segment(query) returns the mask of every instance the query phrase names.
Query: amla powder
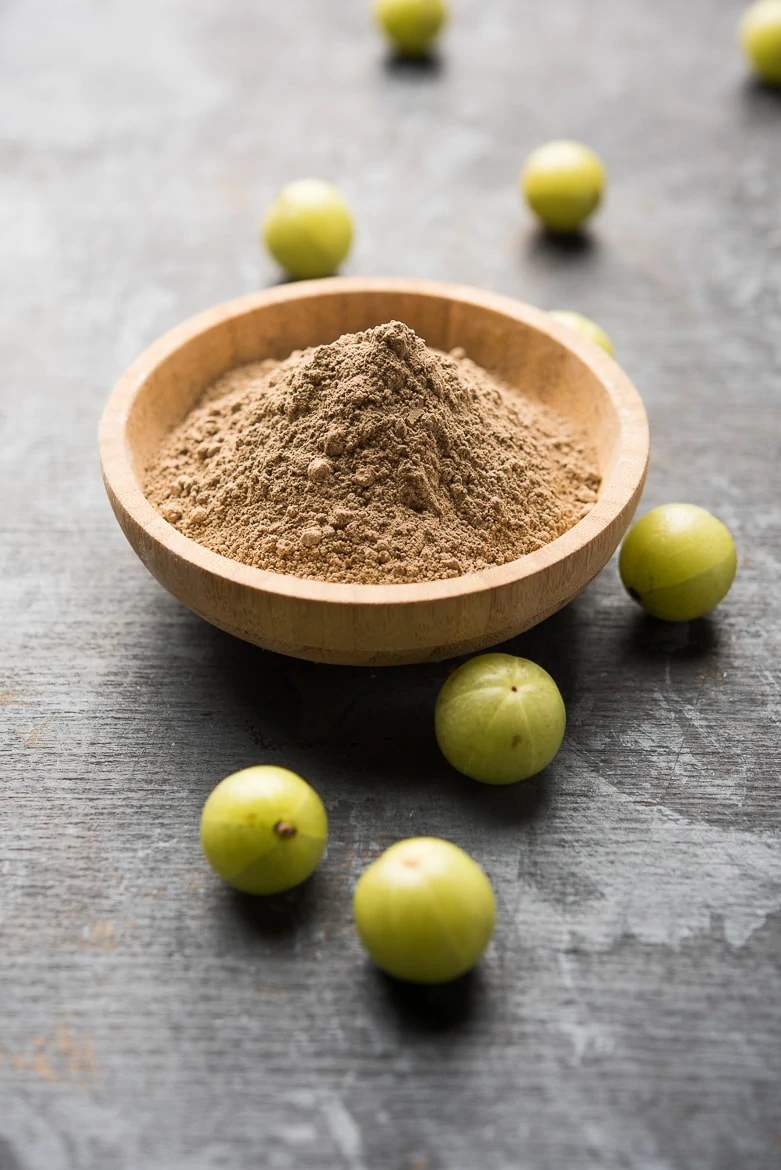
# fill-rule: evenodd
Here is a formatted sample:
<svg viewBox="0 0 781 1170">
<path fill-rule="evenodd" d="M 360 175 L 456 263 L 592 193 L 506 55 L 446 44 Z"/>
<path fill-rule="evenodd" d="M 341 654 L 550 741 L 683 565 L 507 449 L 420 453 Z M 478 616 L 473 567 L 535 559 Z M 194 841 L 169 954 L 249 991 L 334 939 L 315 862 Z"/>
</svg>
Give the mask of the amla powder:
<svg viewBox="0 0 781 1170">
<path fill-rule="evenodd" d="M 295 352 L 282 362 L 266 361 L 236 368 L 219 379 L 162 448 L 147 475 L 146 492 L 165 518 L 189 537 L 224 556 L 271 571 L 338 582 L 401 583 L 452 577 L 510 561 L 543 545 L 565 532 L 592 507 L 599 484 L 595 452 L 568 420 L 514 391 L 455 349 L 449 356 L 431 349 L 405 325 L 396 321 L 318 347 Z"/>
</svg>

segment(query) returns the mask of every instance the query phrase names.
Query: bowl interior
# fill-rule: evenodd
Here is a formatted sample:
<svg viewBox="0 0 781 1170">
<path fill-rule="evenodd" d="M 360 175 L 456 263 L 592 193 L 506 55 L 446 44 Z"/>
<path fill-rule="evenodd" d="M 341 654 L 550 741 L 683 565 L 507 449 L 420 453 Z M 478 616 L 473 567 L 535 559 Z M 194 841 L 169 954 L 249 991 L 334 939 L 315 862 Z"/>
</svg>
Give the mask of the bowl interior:
<svg viewBox="0 0 781 1170">
<path fill-rule="evenodd" d="M 144 356 L 137 392 L 129 405 L 125 434 L 133 469 L 140 486 L 154 454 L 171 429 L 181 422 L 210 383 L 234 366 L 269 357 L 282 359 L 295 349 L 331 342 L 343 333 L 360 331 L 396 318 L 413 328 L 429 345 L 446 351 L 460 345 L 475 362 L 574 421 L 595 446 L 604 486 L 618 455 L 617 442 L 620 431 L 619 404 L 609 391 L 605 372 L 615 368 L 607 358 L 599 374 L 571 347 L 571 338 L 544 313 L 524 307 L 524 317 L 508 316 L 501 308 L 477 301 L 454 299 L 426 292 L 350 286 L 350 281 L 333 281 L 279 289 L 276 297 L 264 303 L 236 302 L 236 313 L 204 314 L 171 333 Z"/>
</svg>

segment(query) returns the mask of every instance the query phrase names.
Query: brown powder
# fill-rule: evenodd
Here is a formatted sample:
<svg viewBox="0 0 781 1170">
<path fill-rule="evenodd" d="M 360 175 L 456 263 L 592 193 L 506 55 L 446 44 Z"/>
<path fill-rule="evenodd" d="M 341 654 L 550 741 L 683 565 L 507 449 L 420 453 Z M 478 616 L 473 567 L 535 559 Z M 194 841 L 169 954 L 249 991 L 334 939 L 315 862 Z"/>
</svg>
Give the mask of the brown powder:
<svg viewBox="0 0 781 1170">
<path fill-rule="evenodd" d="M 420 581 L 455 576 L 509 561 L 542 546 L 567 530 L 592 507 L 599 484 L 595 454 L 569 421 L 514 391 L 455 349 L 449 356 L 432 350 L 405 325 L 393 322 L 315 348 L 295 352 L 282 362 L 265 361 L 237 368 L 219 379 L 162 448 L 147 477 L 146 493 L 165 519 L 189 537 L 226 557 L 276 572 L 332 581 L 367 583 Z"/>
</svg>

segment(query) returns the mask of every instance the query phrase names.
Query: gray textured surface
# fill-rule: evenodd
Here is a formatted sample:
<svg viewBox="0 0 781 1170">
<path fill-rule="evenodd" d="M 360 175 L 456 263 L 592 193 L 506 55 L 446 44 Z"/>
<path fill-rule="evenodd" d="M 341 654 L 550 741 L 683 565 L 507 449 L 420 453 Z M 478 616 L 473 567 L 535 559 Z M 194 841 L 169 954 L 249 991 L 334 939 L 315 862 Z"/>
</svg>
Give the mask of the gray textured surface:
<svg viewBox="0 0 781 1170">
<path fill-rule="evenodd" d="M 438 70 L 389 66 L 362 3 L 306 0 L 2 0 L 0 7 L 0 251 L 2 376 L 0 966 L 0 1170 L 619 1170 L 766 1170 L 781 1163 L 781 915 L 779 377 L 781 349 L 781 99 L 747 83 L 732 37 L 739 4 L 717 0 L 673 2 L 458 0 Z M 432 276 L 483 285 L 548 306 L 581 308 L 606 326 L 649 405 L 655 446 L 646 504 L 682 497 L 714 508 L 735 531 L 743 558 L 737 587 L 712 620 L 674 629 L 644 621 L 622 595 L 613 565 L 567 611 L 513 645 L 553 670 L 570 705 L 567 746 L 545 777 L 513 791 L 486 791 L 447 772 L 431 741 L 431 705 L 447 666 L 368 673 L 281 660 L 232 641 L 178 608 L 133 559 L 105 503 L 96 466 L 96 421 L 112 380 L 148 341 L 195 310 L 276 279 L 254 242 L 258 213 L 279 182 L 307 172 L 336 180 L 354 202 L 360 235 L 347 271 Z M 499 931 L 478 976 L 452 989 L 419 997 L 388 985 L 362 960 L 348 909 L 353 878 L 383 846 L 405 833 L 441 833 L 482 859 L 499 891 Z M 205 873 L 196 838 L 201 801 L 222 774 L 257 760 L 283 760 L 315 781 L 331 812 L 329 854 L 313 885 L 269 908 L 233 896 Z M 561 133 L 586 139 L 603 153 L 613 174 L 609 202 L 586 249 L 555 248 L 536 235 L 516 202 L 515 174 L 528 148 Z"/>
</svg>

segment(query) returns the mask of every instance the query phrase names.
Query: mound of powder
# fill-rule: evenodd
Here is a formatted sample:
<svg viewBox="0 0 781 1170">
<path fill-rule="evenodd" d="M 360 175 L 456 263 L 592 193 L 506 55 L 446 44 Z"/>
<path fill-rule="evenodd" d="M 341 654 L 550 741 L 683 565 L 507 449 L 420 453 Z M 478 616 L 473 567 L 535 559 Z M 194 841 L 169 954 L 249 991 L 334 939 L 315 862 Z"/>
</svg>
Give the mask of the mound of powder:
<svg viewBox="0 0 781 1170">
<path fill-rule="evenodd" d="M 396 321 L 318 347 L 295 352 L 282 362 L 267 361 L 236 368 L 219 379 L 163 446 L 147 474 L 146 493 L 165 519 L 189 537 L 226 557 L 276 572 L 338 582 L 399 583 L 451 577 L 510 561 L 551 541 L 572 526 L 593 504 L 599 484 L 595 454 L 568 420 L 514 391 L 455 349 L 449 356 L 431 349 L 408 327 Z"/>
</svg>

